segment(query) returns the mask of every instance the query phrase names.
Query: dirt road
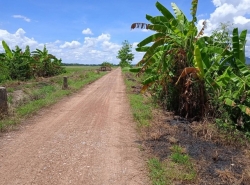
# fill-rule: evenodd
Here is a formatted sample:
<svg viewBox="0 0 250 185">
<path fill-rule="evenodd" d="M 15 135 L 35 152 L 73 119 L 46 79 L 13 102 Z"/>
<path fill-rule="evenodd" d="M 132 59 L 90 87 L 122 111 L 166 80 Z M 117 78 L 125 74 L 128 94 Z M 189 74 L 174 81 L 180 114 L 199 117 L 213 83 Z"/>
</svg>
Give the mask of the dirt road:
<svg viewBox="0 0 250 185">
<path fill-rule="evenodd" d="M 132 119 L 125 93 L 125 88 L 120 69 L 116 69 L 110 73 L 87 87 L 75 95 L 68 97 L 51 107 L 41 111 L 35 116 L 25 121 L 25 122 L 18 131 L 7 133 L 0 137 L 0 185 L 30 185 L 66 185 L 70 184 L 79 185 L 143 185 L 148 184 L 146 175 L 145 165 L 138 147 L 135 129 L 135 124 Z"/>
</svg>

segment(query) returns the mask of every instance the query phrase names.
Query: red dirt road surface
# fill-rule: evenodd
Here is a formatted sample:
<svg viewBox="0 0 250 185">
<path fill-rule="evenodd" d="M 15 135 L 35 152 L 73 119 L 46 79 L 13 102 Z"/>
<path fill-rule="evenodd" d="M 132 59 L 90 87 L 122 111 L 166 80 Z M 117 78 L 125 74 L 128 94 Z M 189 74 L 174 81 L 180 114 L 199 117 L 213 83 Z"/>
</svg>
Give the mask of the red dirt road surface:
<svg viewBox="0 0 250 185">
<path fill-rule="evenodd" d="M 0 139 L 0 185 L 66 185 L 70 184 L 77 185 L 148 185 L 148 179 L 146 175 L 145 164 L 138 147 L 135 126 L 130 112 L 129 105 L 125 92 L 125 86 L 122 78 L 121 69 L 118 68 L 90 85 L 75 95 L 65 98 L 58 103 L 48 108 L 41 111 L 35 116 L 24 121 L 19 130 L 4 134 Z"/>
</svg>

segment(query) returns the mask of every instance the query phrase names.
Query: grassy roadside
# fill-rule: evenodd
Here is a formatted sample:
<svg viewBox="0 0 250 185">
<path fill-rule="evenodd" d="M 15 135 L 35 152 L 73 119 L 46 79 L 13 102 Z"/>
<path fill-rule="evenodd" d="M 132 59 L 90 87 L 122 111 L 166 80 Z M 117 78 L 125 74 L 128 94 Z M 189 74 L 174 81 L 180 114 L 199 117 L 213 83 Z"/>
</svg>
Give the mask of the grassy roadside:
<svg viewBox="0 0 250 185">
<path fill-rule="evenodd" d="M 171 153 L 163 162 L 159 157 L 152 155 L 147 156 L 148 159 L 147 162 L 149 172 L 149 176 L 153 185 L 165 185 L 172 184 L 177 181 L 182 182 L 193 182 L 196 178 L 196 172 L 194 166 L 190 157 L 186 152 L 185 148 L 180 146 L 173 142 L 169 149 Z M 140 94 L 140 78 L 136 78 L 134 74 L 129 72 L 126 68 L 122 70 L 124 77 L 131 108 L 134 118 L 137 122 L 137 126 L 138 130 L 142 137 L 142 140 L 146 140 L 143 135 L 150 135 L 152 134 L 154 139 L 158 139 L 158 133 L 149 133 L 144 130 L 154 130 L 153 119 L 153 113 L 157 108 L 154 103 L 150 95 L 144 95 Z M 143 150 L 145 146 L 139 147 Z"/>
<path fill-rule="evenodd" d="M 136 120 L 138 124 L 137 123 L 138 128 L 151 126 L 150 125 L 150 123 L 153 117 L 152 112 L 152 110 L 154 106 L 153 102 L 150 96 L 142 96 L 140 93 L 141 86 L 140 83 L 140 79 L 135 77 L 136 76 L 132 73 L 128 72 L 128 68 L 124 68 L 122 69 L 125 79 L 125 81 L 127 92 L 129 99 L 132 111 L 133 116 L 135 120 Z"/>
<path fill-rule="evenodd" d="M 10 129 L 15 125 L 19 123 L 24 118 L 31 115 L 36 112 L 40 109 L 47 106 L 51 105 L 55 103 L 65 96 L 69 95 L 77 91 L 86 85 L 102 77 L 106 72 L 97 73 L 96 70 L 99 67 L 66 67 L 66 73 L 54 77 L 48 78 L 39 78 L 24 82 L 12 81 L 0 85 L 6 87 L 8 93 L 8 97 L 9 115 L 0 121 L 0 130 L 3 131 Z M 68 84 L 69 88 L 65 90 L 62 90 L 62 84 L 64 75 L 68 77 Z"/>
</svg>

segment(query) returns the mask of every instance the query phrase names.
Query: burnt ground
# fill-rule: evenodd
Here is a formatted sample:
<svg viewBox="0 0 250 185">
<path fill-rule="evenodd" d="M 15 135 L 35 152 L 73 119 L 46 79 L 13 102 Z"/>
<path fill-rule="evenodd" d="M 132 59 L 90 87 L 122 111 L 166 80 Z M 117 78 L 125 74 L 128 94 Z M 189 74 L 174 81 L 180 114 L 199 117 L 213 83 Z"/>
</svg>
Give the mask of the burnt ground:
<svg viewBox="0 0 250 185">
<path fill-rule="evenodd" d="M 213 124 L 205 122 L 194 122 L 190 123 L 181 119 L 177 116 L 175 116 L 171 113 L 159 109 L 155 114 L 155 119 L 152 124 L 152 128 L 146 128 L 141 131 L 142 139 L 141 143 L 149 154 L 157 157 L 162 161 L 166 160 L 171 154 L 170 148 L 173 144 L 177 144 L 185 148 L 187 153 L 191 158 L 197 172 L 197 177 L 196 181 L 190 184 L 209 185 L 229 185 L 233 184 L 246 185 L 250 185 L 250 153 L 249 147 L 245 144 L 235 142 L 231 143 L 227 140 L 231 138 L 225 138 L 222 133 L 218 132 Z M 187 182 L 183 182 L 180 184 L 187 184 Z"/>
</svg>

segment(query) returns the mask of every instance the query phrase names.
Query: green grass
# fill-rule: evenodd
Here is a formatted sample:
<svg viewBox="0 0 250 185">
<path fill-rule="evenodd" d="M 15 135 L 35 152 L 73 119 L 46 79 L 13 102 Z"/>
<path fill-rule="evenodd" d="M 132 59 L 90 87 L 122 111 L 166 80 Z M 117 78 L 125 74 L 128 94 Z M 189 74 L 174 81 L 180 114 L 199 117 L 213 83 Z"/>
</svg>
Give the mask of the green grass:
<svg viewBox="0 0 250 185">
<path fill-rule="evenodd" d="M 98 79 L 107 73 L 103 72 L 98 74 L 94 70 L 99 67 L 76 67 L 72 66 L 70 67 L 66 67 L 67 72 L 64 74 L 47 79 L 43 81 L 29 80 L 31 81 L 26 82 L 25 81 L 23 85 L 19 85 L 15 87 L 11 86 L 11 92 L 15 92 L 15 88 L 19 90 L 21 89 L 25 94 L 29 98 L 21 103 L 17 107 L 11 108 L 15 111 L 11 115 L 6 117 L 0 121 L 0 126 L 1 132 L 9 128 L 13 125 L 18 124 L 22 118 L 26 117 L 31 115 L 37 111 L 42 108 L 53 104 L 60 100 L 63 97 L 71 94 L 77 91 L 86 85 Z M 62 90 L 63 76 L 68 76 L 68 84 L 69 88 L 66 90 Z M 13 100 L 13 95 L 8 96 L 8 102 L 11 104 Z M 8 90 L 8 83 L 7 85 L 7 92 Z M 8 82 L 11 84 L 13 84 L 12 82 Z"/>
<path fill-rule="evenodd" d="M 178 145 L 173 145 L 170 149 L 171 153 L 164 161 L 160 161 L 157 157 L 151 158 L 147 161 L 149 171 L 149 175 L 153 185 L 171 185 L 177 182 L 181 182 L 186 183 L 195 182 L 197 174 L 191 159 L 184 148 Z M 134 74 L 129 72 L 127 68 L 123 69 L 123 73 L 127 90 L 127 93 L 130 101 L 130 105 L 134 118 L 138 123 L 139 128 L 146 126 L 150 126 L 150 122 L 152 121 L 153 116 L 152 111 L 156 106 L 153 101 L 151 97 L 143 96 L 142 94 L 133 92 L 132 86 L 136 86 L 140 85 L 141 80 L 140 78 L 136 78 Z"/>
<path fill-rule="evenodd" d="M 185 150 L 181 147 L 178 145 L 173 145 L 171 148 L 172 152 L 173 152 L 170 157 L 171 158 L 173 162 L 181 164 L 188 165 L 190 161 L 190 159 L 188 155 L 183 153 L 185 153 Z"/>
<path fill-rule="evenodd" d="M 147 162 L 150 173 L 149 175 L 153 185 L 165 185 L 169 183 L 169 181 L 167 181 L 166 176 L 166 172 L 165 168 L 160 161 L 156 158 L 152 158 L 147 161 L 149 162 Z"/>
<path fill-rule="evenodd" d="M 123 73 L 124 75 L 127 92 L 130 103 L 130 105 L 134 119 L 136 120 L 138 124 L 137 126 L 140 128 L 140 127 L 149 126 L 153 116 L 152 115 L 152 109 L 154 106 L 153 102 L 151 98 L 152 97 L 147 97 L 137 92 L 133 92 L 132 86 L 139 86 L 140 84 L 140 78 L 136 78 L 135 76 L 136 75 L 127 71 L 129 70 L 124 70 L 123 68 Z M 126 74 L 130 74 L 130 78 L 132 78 L 137 81 L 132 81 L 127 79 Z"/>
<path fill-rule="evenodd" d="M 134 118 L 138 123 L 138 125 L 139 127 L 148 126 L 150 125 L 150 120 L 152 120 L 152 107 L 151 102 L 143 103 L 144 99 L 144 97 L 140 94 L 130 94 L 129 97 L 132 113 Z"/>
<path fill-rule="evenodd" d="M 186 155 L 186 149 L 178 145 L 174 145 L 170 148 L 172 152 L 171 154 L 167 160 L 168 162 L 165 163 L 166 174 L 167 178 L 171 180 L 172 182 L 176 180 L 178 181 L 187 182 L 185 181 L 191 182 L 195 180 L 196 178 L 196 172 L 190 157 L 187 153 Z"/>
<path fill-rule="evenodd" d="M 86 71 L 96 70 L 100 68 L 100 66 L 64 66 L 65 70 L 66 68 L 66 73 L 64 74 L 70 74 L 79 72 Z"/>
<path fill-rule="evenodd" d="M 191 159 L 188 154 L 184 153 L 187 151 L 185 149 L 177 145 L 173 145 L 171 148 L 172 153 L 171 154 L 168 158 L 163 161 L 159 161 L 159 159 L 157 158 L 152 158 L 148 160 L 148 166 L 151 180 L 153 185 L 171 185 L 176 183 L 174 182 L 178 182 L 187 183 L 194 182 L 196 179 L 197 174 L 193 165 Z"/>
<path fill-rule="evenodd" d="M 30 115 L 35 112 L 42 108 L 43 107 L 48 106 L 53 104 L 59 100 L 66 95 L 69 95 L 70 93 L 70 91 L 68 90 L 58 90 L 53 93 L 47 93 L 42 97 L 44 98 L 34 100 L 29 102 L 28 103 L 21 106 L 17 108 L 16 112 L 19 117 L 22 117 Z"/>
</svg>

